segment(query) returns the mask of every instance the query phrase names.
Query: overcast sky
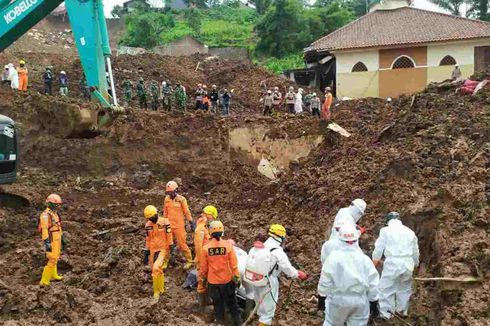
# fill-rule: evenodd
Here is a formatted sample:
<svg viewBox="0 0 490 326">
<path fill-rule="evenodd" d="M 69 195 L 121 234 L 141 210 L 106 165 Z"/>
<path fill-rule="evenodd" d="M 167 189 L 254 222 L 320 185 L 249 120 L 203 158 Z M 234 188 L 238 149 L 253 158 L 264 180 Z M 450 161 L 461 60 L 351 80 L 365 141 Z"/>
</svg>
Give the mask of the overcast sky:
<svg viewBox="0 0 490 326">
<path fill-rule="evenodd" d="M 414 7 L 433 11 L 445 12 L 444 10 L 428 1 L 429 0 L 414 0 L 414 4 L 413 5 Z M 124 3 L 127 0 L 103 0 L 105 12 L 107 17 L 110 17 L 110 13 L 112 9 L 115 5 Z"/>
</svg>

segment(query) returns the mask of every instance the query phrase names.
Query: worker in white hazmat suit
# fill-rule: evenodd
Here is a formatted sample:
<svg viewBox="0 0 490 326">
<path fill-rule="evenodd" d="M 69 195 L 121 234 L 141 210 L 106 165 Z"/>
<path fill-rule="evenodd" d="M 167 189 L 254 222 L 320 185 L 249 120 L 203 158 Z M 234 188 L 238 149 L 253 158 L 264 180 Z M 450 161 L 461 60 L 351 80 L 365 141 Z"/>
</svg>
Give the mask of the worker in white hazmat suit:
<svg viewBox="0 0 490 326">
<path fill-rule="evenodd" d="M 356 225 L 361 218 L 364 214 L 367 206 L 365 201 L 362 199 L 355 199 L 349 207 L 345 207 L 340 209 L 335 217 L 331 232 L 330 239 L 338 238 L 338 230 L 342 225 L 347 224 Z"/>
<path fill-rule="evenodd" d="M 9 74 L 9 80 L 11 81 L 10 85 L 11 85 L 12 90 L 17 90 L 19 87 L 19 80 L 18 73 L 13 64 L 11 63 L 8 64 Z"/>
<path fill-rule="evenodd" d="M 301 88 L 300 87 L 295 95 L 294 110 L 296 114 L 302 113 L 303 111 L 303 99 L 302 101 L 303 95 L 303 89 Z"/>
<path fill-rule="evenodd" d="M 237 259 L 238 268 L 242 281 L 244 276 L 248 255 L 246 251 L 241 248 L 237 246 L 236 242 L 232 239 L 227 239 L 228 242 L 233 245 Z M 253 287 L 248 284 L 247 282 L 242 282 L 241 286 L 237 290 L 238 294 L 247 299 L 253 300 L 254 298 L 253 291 Z"/>
<path fill-rule="evenodd" d="M 345 225 L 340 228 L 339 238 L 342 242 L 340 248 L 331 253 L 326 260 L 322 268 L 318 289 L 319 303 L 318 302 L 319 309 L 324 309 L 325 315 L 324 326 L 342 326 L 346 323 L 349 326 L 360 326 L 367 325 L 370 313 L 374 319 L 379 313 L 377 288 L 379 280 L 379 276 L 372 261 L 354 245 L 360 236 L 360 232 L 352 225 Z"/>
<path fill-rule="evenodd" d="M 272 224 L 269 229 L 269 238 L 263 243 L 258 241 L 254 243 L 254 247 L 249 251 L 245 273 L 243 280 L 253 286 L 255 304 L 259 306 L 257 312 L 259 319 L 259 326 L 271 325 L 279 298 L 279 277 L 281 273 L 285 273 L 290 278 L 303 280 L 307 279 L 307 274 L 293 267 L 288 257 L 281 246 L 285 240 L 286 234 L 285 228 L 281 225 L 277 224 Z"/>
<path fill-rule="evenodd" d="M 321 265 L 323 266 L 329 255 L 333 253 L 334 251 L 339 250 L 344 247 L 343 246 L 343 242 L 338 238 L 336 238 L 325 241 L 321 249 Z M 352 244 L 352 246 L 358 249 L 362 252 L 362 251 L 357 240 L 356 242 Z"/>
<path fill-rule="evenodd" d="M 412 293 L 412 275 L 415 268 L 419 263 L 419 253 L 418 240 L 414 232 L 409 228 L 402 224 L 399 213 L 395 212 L 391 212 L 385 216 L 387 226 L 382 228 L 378 238 L 375 243 L 375 248 L 373 252 L 372 257 L 374 264 L 378 266 L 384 254 L 385 259 L 383 265 L 383 269 L 379 285 L 379 298 L 381 317 L 388 319 L 396 312 L 406 316 L 408 312 L 409 301 Z"/>
</svg>

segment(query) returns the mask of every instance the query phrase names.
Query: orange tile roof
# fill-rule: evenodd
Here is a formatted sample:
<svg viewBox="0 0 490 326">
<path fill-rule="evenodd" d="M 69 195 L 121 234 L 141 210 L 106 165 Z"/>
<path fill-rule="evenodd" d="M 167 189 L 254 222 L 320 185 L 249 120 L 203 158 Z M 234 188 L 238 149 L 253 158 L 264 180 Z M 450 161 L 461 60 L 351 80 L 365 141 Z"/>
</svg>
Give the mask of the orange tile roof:
<svg viewBox="0 0 490 326">
<path fill-rule="evenodd" d="M 388 10 L 377 10 L 367 14 L 316 41 L 306 48 L 305 53 L 312 50 L 321 51 L 327 51 L 362 48 L 392 46 L 405 44 L 409 45 L 442 41 L 472 39 L 490 37 L 490 22 L 479 21 L 456 16 L 409 7 L 403 7 L 398 9 Z"/>
</svg>

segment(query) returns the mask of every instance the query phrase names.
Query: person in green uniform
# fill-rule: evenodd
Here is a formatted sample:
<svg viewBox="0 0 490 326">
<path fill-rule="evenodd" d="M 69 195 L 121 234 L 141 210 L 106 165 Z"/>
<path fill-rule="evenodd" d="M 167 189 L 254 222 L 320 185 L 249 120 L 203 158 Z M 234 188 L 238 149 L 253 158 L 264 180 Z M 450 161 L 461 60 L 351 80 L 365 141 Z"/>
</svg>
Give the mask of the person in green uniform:
<svg viewBox="0 0 490 326">
<path fill-rule="evenodd" d="M 143 78 L 140 78 L 138 83 L 137 86 L 137 94 L 139 101 L 140 108 L 143 109 L 147 110 L 148 109 L 147 98 L 146 90 Z"/>
</svg>

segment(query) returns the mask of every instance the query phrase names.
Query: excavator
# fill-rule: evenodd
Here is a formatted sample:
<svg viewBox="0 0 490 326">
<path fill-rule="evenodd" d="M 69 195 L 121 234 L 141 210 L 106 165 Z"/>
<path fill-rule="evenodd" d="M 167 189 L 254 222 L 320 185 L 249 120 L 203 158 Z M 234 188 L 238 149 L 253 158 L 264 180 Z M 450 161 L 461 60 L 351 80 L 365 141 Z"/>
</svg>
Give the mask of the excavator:
<svg viewBox="0 0 490 326">
<path fill-rule="evenodd" d="M 108 92 L 109 86 L 115 90 L 111 63 L 111 53 L 107 28 L 102 0 L 66 0 L 65 5 L 75 41 L 92 99 L 100 103 L 103 109 L 98 111 L 87 109 L 81 109 L 79 113 L 79 122 L 84 128 L 91 129 L 103 126 L 110 123 L 114 115 L 122 110 L 118 105 L 115 91 L 110 96 Z M 0 52 L 4 50 L 61 4 L 64 0 L 0 0 Z M 10 184 L 16 182 L 16 176 L 19 165 L 19 131 L 14 121 L 8 117 L 0 115 L 0 184 Z"/>
</svg>

